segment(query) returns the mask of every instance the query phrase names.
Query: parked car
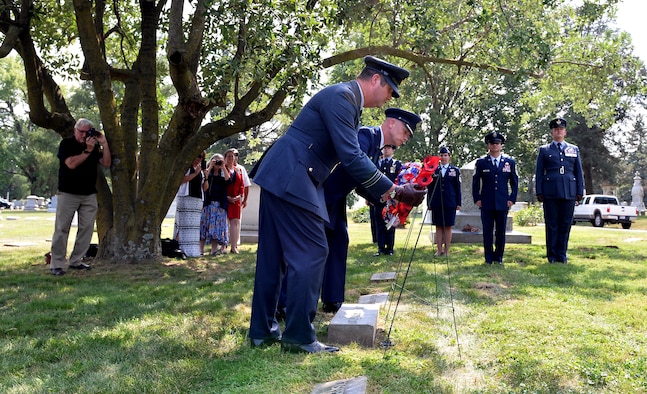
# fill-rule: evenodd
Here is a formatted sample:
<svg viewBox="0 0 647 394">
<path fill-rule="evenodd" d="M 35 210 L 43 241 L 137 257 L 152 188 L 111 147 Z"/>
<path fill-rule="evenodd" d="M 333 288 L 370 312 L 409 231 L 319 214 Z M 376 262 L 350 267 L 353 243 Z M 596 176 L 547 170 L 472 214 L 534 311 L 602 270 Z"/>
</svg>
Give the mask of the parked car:
<svg viewBox="0 0 647 394">
<path fill-rule="evenodd" d="M 11 209 L 12 205 L 12 203 L 3 198 L 0 197 L 0 209 Z"/>
<path fill-rule="evenodd" d="M 616 197 L 612 195 L 595 195 L 584 196 L 574 210 L 573 221 L 573 225 L 577 222 L 589 222 L 596 227 L 603 227 L 605 223 L 613 224 L 620 223 L 623 229 L 629 229 L 638 216 L 638 208 L 631 206 L 621 205 Z"/>
</svg>

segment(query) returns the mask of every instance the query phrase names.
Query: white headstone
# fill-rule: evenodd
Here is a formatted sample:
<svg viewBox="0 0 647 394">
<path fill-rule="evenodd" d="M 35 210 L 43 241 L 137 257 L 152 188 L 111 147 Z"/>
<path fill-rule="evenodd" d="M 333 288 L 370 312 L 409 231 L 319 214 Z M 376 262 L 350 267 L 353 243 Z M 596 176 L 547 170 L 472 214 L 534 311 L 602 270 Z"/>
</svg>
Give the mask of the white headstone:
<svg viewBox="0 0 647 394">
<path fill-rule="evenodd" d="M 638 171 L 636 171 L 633 181 L 634 181 L 633 186 L 631 190 L 632 196 L 632 201 L 631 205 L 637 208 L 641 213 L 645 211 L 644 196 L 644 190 L 642 184 L 642 180 L 640 176 Z"/>
<path fill-rule="evenodd" d="M 38 208 L 38 200 L 39 196 L 31 195 L 26 197 L 26 201 L 25 203 L 24 210 L 30 211 L 35 209 Z"/>
<path fill-rule="evenodd" d="M 58 196 L 56 195 L 54 195 L 51 199 L 50 203 L 48 207 L 48 212 L 56 212 Z"/>
</svg>

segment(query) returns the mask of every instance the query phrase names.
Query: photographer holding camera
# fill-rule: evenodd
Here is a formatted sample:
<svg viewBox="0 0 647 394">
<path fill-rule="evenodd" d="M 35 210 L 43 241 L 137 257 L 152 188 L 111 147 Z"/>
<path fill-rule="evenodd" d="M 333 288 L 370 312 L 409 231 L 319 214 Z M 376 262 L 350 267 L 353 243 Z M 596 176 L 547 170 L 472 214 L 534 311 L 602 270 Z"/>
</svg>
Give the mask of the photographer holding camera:
<svg viewBox="0 0 647 394">
<path fill-rule="evenodd" d="M 78 216 L 78 228 L 74 248 L 69 258 L 69 269 L 86 270 L 92 268 L 81 261 L 90 246 L 98 207 L 96 196 L 97 163 L 105 168 L 111 167 L 111 154 L 107 140 L 103 134 L 94 129 L 92 122 L 84 118 L 80 118 L 75 124 L 73 136 L 63 139 L 60 144 L 58 154 L 59 161 L 58 200 L 56 212 L 55 230 L 52 238 L 50 272 L 56 276 L 65 275 L 64 267 L 66 262 L 67 245 L 71 224 L 76 212 Z"/>
<path fill-rule="evenodd" d="M 224 158 L 221 154 L 215 154 L 211 159 L 207 168 L 207 176 L 204 208 L 202 212 L 200 227 L 200 236 L 201 252 L 204 252 L 204 244 L 208 241 L 211 245 L 211 254 L 216 255 L 224 253 L 229 242 L 229 238 L 227 222 L 227 209 L 228 205 L 227 192 L 228 185 L 233 182 L 229 172 L 225 169 Z"/>
</svg>

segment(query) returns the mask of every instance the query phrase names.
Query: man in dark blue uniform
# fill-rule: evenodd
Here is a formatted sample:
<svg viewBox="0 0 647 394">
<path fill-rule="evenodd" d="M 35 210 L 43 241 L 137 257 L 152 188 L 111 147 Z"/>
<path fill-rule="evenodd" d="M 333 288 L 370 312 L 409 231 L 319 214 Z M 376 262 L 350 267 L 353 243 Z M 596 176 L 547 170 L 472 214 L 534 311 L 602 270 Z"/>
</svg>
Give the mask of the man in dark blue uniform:
<svg viewBox="0 0 647 394">
<path fill-rule="evenodd" d="M 259 214 L 259 235 L 256 270 L 249 335 L 252 347 L 261 347 L 280 341 L 283 351 L 312 353 L 339 351 L 336 347 L 325 345 L 317 341 L 313 323 L 316 313 L 328 250 L 324 226 L 329 219 L 324 194 L 324 184 L 333 168 L 339 164 L 375 199 L 397 198 L 418 206 L 424 197 L 412 187 L 395 185 L 379 172 L 373 163 L 360 148 L 357 137 L 362 107 L 380 107 L 392 97 L 399 97 L 398 84 L 409 75 L 409 71 L 368 55 L 365 59 L 365 67 L 356 80 L 330 86 L 315 94 L 307 103 L 284 135 L 273 144 L 255 166 L 250 175 L 261 188 Z M 275 316 L 283 276 L 287 276 L 285 329 L 282 334 Z"/>
<path fill-rule="evenodd" d="M 376 234 L 378 249 L 374 256 L 387 255 L 393 255 L 394 251 L 395 233 L 396 227 L 387 228 L 382 213 L 386 203 L 379 202 L 373 203 L 374 211 L 374 215 Z M 394 183 L 402 168 L 402 162 L 393 158 L 394 151 L 398 147 L 391 144 L 386 144 L 382 149 L 382 158 L 378 164 L 378 169 L 390 179 Z"/>
<path fill-rule="evenodd" d="M 459 168 L 450 164 L 450 152 L 448 148 L 443 146 L 439 150 L 440 163 L 433 176 L 435 180 L 428 185 L 427 205 L 432 217 L 432 224 L 436 226 L 435 239 L 437 246 L 436 256 L 448 255 L 452 237 L 452 228 L 455 223 L 456 211 L 460 210 L 462 201 L 461 183 L 460 172 Z"/>
<path fill-rule="evenodd" d="M 550 131 L 553 141 L 549 144 L 540 146 L 536 164 L 536 191 L 538 201 L 543 202 L 547 253 L 548 263 L 560 262 L 566 264 L 568 260 L 567 255 L 568 243 L 574 208 L 577 201 L 582 199 L 584 192 L 584 184 L 581 160 L 578 147 L 565 141 L 567 122 L 561 118 L 556 118 L 549 123 Z"/>
<path fill-rule="evenodd" d="M 480 158 L 476 162 L 472 185 L 473 202 L 480 208 L 483 231 L 484 254 L 486 264 L 491 264 L 495 262 L 502 264 L 505 245 L 505 237 L 507 217 L 510 208 L 516 201 L 518 189 L 518 178 L 515 161 L 512 157 L 502 154 L 502 145 L 505 141 L 505 137 L 500 132 L 491 132 L 484 138 L 488 148 L 488 154 Z"/>
<path fill-rule="evenodd" d="M 344 300 L 347 256 L 349 240 L 347 228 L 346 199 L 347 195 L 354 189 L 374 205 L 384 205 L 380 201 L 372 198 L 360 186 L 343 168 L 337 167 L 328 179 L 325 188 L 325 195 L 330 221 L 325 228 L 329 251 L 326 261 L 321 296 L 323 312 L 334 313 L 338 311 Z M 369 127 L 361 127 L 358 134 L 359 147 L 377 167 L 380 157 L 380 147 L 387 146 L 397 147 L 407 141 L 412 135 L 421 118 L 416 114 L 397 108 L 390 108 L 385 111 L 386 118 L 381 126 Z M 384 223 L 380 210 L 378 219 Z"/>
</svg>

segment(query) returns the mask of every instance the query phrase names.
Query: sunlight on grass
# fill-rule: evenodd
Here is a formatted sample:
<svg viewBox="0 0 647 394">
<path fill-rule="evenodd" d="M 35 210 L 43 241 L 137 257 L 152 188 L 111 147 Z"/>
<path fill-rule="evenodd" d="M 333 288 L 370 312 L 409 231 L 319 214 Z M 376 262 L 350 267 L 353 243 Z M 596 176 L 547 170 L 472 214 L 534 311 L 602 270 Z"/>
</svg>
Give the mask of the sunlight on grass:
<svg viewBox="0 0 647 394">
<path fill-rule="evenodd" d="M 607 393 L 647 392 L 647 248 L 647 220 L 642 216 L 632 229 L 578 225 L 572 228 L 568 265 L 550 265 L 545 261 L 544 226 L 514 228 L 532 236 L 532 244 L 507 244 L 504 266 L 484 266 L 481 245 L 454 244 L 451 257 L 434 257 L 428 226 L 397 229 L 397 250 L 395 256 L 375 258 L 367 224 L 349 223 L 351 243 L 348 260 L 346 302 L 357 302 L 359 295 L 392 292 L 378 319 L 377 344 L 372 348 L 346 344 L 337 355 L 300 355 L 280 353 L 278 346 L 251 350 L 247 341 L 256 245 L 243 245 L 241 254 L 183 260 L 166 259 L 129 265 L 96 260 L 90 272 L 70 272 L 63 277 L 52 278 L 42 260 L 54 225 L 47 213 L 17 213 L 18 220 L 9 221 L 5 211 L 0 218 L 0 377 L 0 393 L 70 392 L 310 393 L 314 385 L 332 380 L 368 376 L 368 393 Z M 332 315 L 320 313 L 314 322 L 319 338 L 324 341 Z M 397 284 L 369 282 L 372 273 L 398 271 Z M 409 245 L 418 244 L 414 255 L 401 249 L 410 233 Z M 396 309 L 396 299 L 407 270 L 406 285 Z M 388 338 L 392 347 L 379 346 Z"/>
</svg>

